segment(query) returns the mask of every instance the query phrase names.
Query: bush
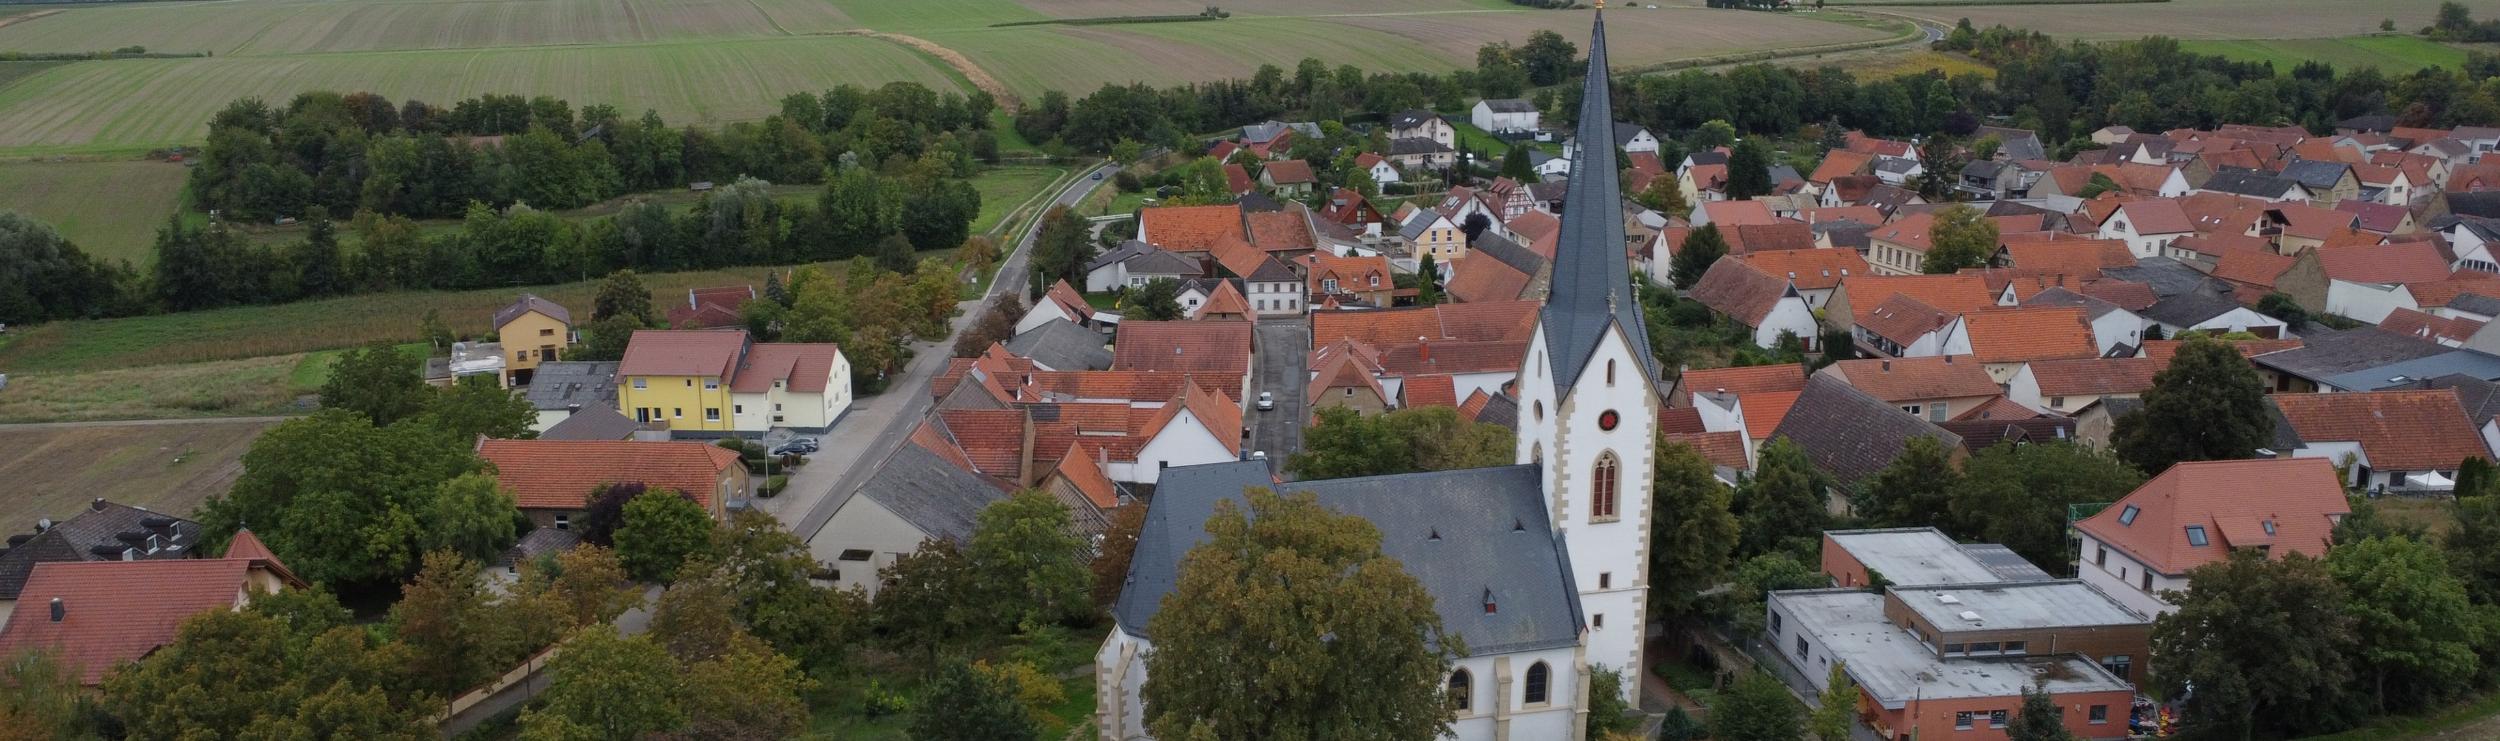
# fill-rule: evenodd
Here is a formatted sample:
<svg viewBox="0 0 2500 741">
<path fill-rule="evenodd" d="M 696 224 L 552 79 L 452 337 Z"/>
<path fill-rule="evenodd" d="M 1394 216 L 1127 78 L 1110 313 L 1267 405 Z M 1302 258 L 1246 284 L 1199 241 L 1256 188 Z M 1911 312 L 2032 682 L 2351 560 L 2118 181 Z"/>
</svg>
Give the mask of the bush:
<svg viewBox="0 0 2500 741">
<path fill-rule="evenodd" d="M 788 476 L 777 474 L 769 477 L 758 491 L 759 496 L 769 498 L 778 494 L 786 487 Z"/>
<path fill-rule="evenodd" d="M 1135 174 L 1127 170 L 1122 170 L 1113 176 L 1113 185 L 1120 193 L 1135 193 L 1144 189 L 1144 182 Z"/>
</svg>

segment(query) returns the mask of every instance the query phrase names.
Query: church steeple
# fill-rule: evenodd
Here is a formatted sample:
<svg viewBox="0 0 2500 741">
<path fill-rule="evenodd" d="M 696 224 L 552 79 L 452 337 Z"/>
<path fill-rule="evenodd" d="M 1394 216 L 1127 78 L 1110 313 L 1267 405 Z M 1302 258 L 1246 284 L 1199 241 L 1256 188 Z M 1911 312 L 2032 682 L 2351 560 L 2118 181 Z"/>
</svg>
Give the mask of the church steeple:
<svg viewBox="0 0 2500 741">
<path fill-rule="evenodd" d="M 1650 352 L 1629 269 L 1619 182 L 1618 145 L 1610 98 L 1611 84 L 1601 1 L 1595 15 L 1580 111 L 1576 124 L 1576 152 L 1572 162 L 1551 282 L 1542 320 L 1557 390 L 1574 384 L 1610 325 L 1621 328 L 1637 357 L 1649 363 Z"/>
</svg>

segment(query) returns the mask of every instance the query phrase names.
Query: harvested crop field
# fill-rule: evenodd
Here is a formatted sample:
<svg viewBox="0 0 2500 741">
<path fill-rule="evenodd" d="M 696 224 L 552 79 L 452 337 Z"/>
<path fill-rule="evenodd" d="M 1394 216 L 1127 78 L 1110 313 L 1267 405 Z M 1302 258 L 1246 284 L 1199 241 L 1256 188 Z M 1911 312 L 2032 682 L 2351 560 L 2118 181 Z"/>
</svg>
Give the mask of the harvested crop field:
<svg viewBox="0 0 2500 741">
<path fill-rule="evenodd" d="M 1816 46 L 1884 38 L 1884 34 L 1868 28 L 1818 20 L 1805 15 L 1723 11 L 1695 8 L 1663 8 L 1659 10 L 1619 10 L 1609 14 L 1610 54 L 1616 65 L 1633 66 L 1730 53 L 1786 47 Z M 1350 17 L 1336 20 L 1351 26 L 1377 30 L 1430 45 L 1453 65 L 1473 65 L 1477 49 L 1488 42 L 1520 43 L 1535 30 L 1551 30 L 1578 45 L 1584 45 L 1590 18 L 1583 12 L 1548 12 L 1480 13 Z"/>
<path fill-rule="evenodd" d="M 248 359 L 83 371 L 44 371 L 12 372 L 8 388 L 0 390 L 0 423 L 257 416 L 306 411 L 308 405 L 298 405 L 300 389 L 290 382 L 302 356 L 288 355 Z"/>
<path fill-rule="evenodd" d="M 263 421 L 220 421 L 86 427 L 0 427 L 0 479 L 12 482 L 0 500 L 0 526 L 14 533 L 43 517 L 63 519 L 85 510 L 94 497 L 180 516 L 190 516 L 207 498 L 227 492 L 241 472 L 240 458 L 252 440 L 274 423 Z"/>
<path fill-rule="evenodd" d="M 182 165 L 142 160 L 125 161 L 15 162 L 0 163 L 0 210 L 13 210 L 49 224 L 91 255 L 128 261 L 142 268 L 152 261 L 154 232 L 175 211 L 187 172 Z"/>
<path fill-rule="evenodd" d="M 235 98 L 257 96 L 277 104 L 306 90 L 373 91 L 396 100 L 415 98 L 444 105 L 482 93 L 549 94 L 583 105 L 602 102 L 626 111 L 657 110 L 673 124 L 755 120 L 778 110 L 778 100 L 791 92 L 821 89 L 846 82 L 872 86 L 895 80 L 914 81 L 944 90 L 957 87 L 948 73 L 917 53 L 883 41 L 854 37 L 807 37 L 726 42 L 177 59 L 91 61 L 43 70 L 0 90 L 0 150 L 34 152 L 144 148 L 201 139 L 210 116 Z"/>
<path fill-rule="evenodd" d="M 2271 62 L 2277 70 L 2287 71 L 2306 61 L 2319 61 L 2346 70 L 2373 67 L 2392 74 L 2399 74 L 2425 67 L 2459 68 L 2465 60 L 2465 51 L 2415 36 L 2375 35 L 2340 38 L 2245 40 L 2189 40 L 2181 43 L 2189 51 L 2219 55 L 2240 61 Z"/>
<path fill-rule="evenodd" d="M 365 0 L 353 3 L 288 0 L 243 0 L 239 2 L 114 4 L 84 7 L 0 29 L 0 49 L 33 52 L 88 52 L 140 45 L 157 52 L 211 52 L 219 56 L 284 54 L 288 53 L 628 43 L 703 38 L 759 38 L 842 30 L 856 25 L 837 8 L 819 0 L 480 0 L 448 3 L 398 0 Z"/>
<path fill-rule="evenodd" d="M 2000 24 L 2032 29 L 2062 38 L 2107 40 L 2159 35 L 2183 38 L 2303 38 L 2343 36 L 2376 32 L 2382 19 L 2393 19 L 2398 29 L 2412 31 L 2428 25 L 2442 0 L 2374 0 L 2366 3 L 2349 0 L 2177 0 L 2165 3 L 2114 5 L 2015 5 L 1928 7 L 1905 6 L 1868 9 L 1951 24 L 1964 17 L 1981 27 Z"/>
</svg>

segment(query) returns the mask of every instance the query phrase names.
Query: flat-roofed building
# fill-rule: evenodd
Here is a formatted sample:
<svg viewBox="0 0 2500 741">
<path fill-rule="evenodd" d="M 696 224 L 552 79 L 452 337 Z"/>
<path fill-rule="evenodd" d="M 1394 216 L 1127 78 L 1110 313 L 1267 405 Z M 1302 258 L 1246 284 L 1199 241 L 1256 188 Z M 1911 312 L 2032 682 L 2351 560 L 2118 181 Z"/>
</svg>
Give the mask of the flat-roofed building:
<svg viewBox="0 0 2500 741">
<path fill-rule="evenodd" d="M 1767 639 L 1791 671 L 1781 673 L 1819 692 L 1825 685 L 1831 665 L 1838 662 L 1860 689 L 1856 710 L 1883 739 L 1954 738 L 1965 732 L 1986 730 L 2001 734 L 2021 705 L 2023 690 L 2034 687 L 2051 695 L 2068 730 L 2083 739 L 2126 738 L 2134 686 L 2080 653 L 2049 653 L 2025 639 L 2021 654 L 2007 654 L 2002 639 L 1989 657 L 1948 656 L 1906 625 L 1912 613 L 1898 591 L 1879 593 L 1857 589 L 1833 588 L 1774 592 L 1768 598 Z"/>
</svg>

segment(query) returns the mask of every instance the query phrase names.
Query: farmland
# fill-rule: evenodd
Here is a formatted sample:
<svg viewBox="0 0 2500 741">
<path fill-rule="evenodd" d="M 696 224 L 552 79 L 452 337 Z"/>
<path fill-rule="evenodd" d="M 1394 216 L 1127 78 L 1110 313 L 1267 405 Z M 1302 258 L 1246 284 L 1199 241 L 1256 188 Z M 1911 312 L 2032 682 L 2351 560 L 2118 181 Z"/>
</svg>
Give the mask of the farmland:
<svg viewBox="0 0 2500 741">
<path fill-rule="evenodd" d="M 84 510 L 90 499 L 99 497 L 160 512 L 187 515 L 210 496 L 224 493 L 241 473 L 239 458 L 254 438 L 272 424 L 264 421 L 219 421 L 191 423 L 69 428 L 0 428 L 0 478 L 12 482 L 7 497 L 0 497 L 0 519 L 12 533 L 42 517 L 63 518 Z"/>
<path fill-rule="evenodd" d="M 1999 24 L 2032 29 L 2058 37 L 2091 40 L 2129 39 L 2155 35 L 2183 38 L 2311 38 L 2344 36 L 2376 32 L 2382 19 L 2392 19 L 2400 30 L 2413 31 L 2429 24 L 2441 0 L 2377 0 L 2369 3 L 2346 0 L 2177 0 L 2168 3 L 2055 5 L 2013 4 L 1979 6 L 1887 7 L 1870 9 L 1948 24 L 1965 17 L 1981 28 Z"/>
<path fill-rule="evenodd" d="M 2372 66 L 2391 74 L 2399 74 L 2423 67 L 2460 67 L 2466 58 L 2463 50 L 2414 36 L 2374 35 L 2336 38 L 2239 40 L 2195 40 L 2182 42 L 2187 50 L 2218 55 L 2240 61 L 2269 62 L 2278 70 L 2289 70 L 2305 61 L 2316 61 L 2347 70 Z"/>
<path fill-rule="evenodd" d="M 176 210 L 186 171 L 181 165 L 142 160 L 103 162 L 0 162 L 0 208 L 14 210 L 47 223 L 90 253 L 104 258 L 128 260 L 135 266 L 146 266 L 152 259 L 151 249 L 154 232 Z"/>
</svg>

